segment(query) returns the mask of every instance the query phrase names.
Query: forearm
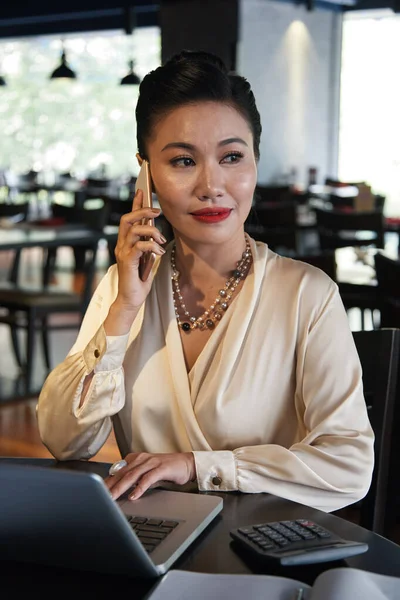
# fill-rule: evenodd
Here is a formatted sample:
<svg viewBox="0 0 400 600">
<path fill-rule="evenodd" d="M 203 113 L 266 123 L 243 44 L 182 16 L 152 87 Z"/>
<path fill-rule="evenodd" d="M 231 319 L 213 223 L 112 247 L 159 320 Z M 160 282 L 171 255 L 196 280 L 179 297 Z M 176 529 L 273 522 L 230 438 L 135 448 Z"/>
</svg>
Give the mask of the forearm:
<svg viewBox="0 0 400 600">
<path fill-rule="evenodd" d="M 103 325 L 105 332 L 107 336 L 118 336 L 128 334 L 141 308 L 131 308 L 122 304 L 116 299 L 110 307 L 108 314 Z"/>
<path fill-rule="evenodd" d="M 311 445 L 304 441 L 287 448 L 272 444 L 239 448 L 233 451 L 193 452 L 195 458 L 198 488 L 203 491 L 240 491 L 248 493 L 269 493 L 329 512 L 341 508 L 362 498 L 367 493 L 371 480 L 373 461 L 373 437 L 368 429 L 353 436 L 337 437 L 336 441 L 321 439 L 319 444 Z"/>
<path fill-rule="evenodd" d="M 125 400 L 125 388 L 122 364 L 128 335 L 112 340 L 107 351 L 107 339 L 101 327 L 84 350 L 70 355 L 50 373 L 43 387 L 39 398 L 37 410 L 39 431 L 43 442 L 54 456 L 61 460 L 80 458 L 90 458 L 99 450 L 106 440 L 111 430 L 111 416 L 123 407 Z M 85 401 L 82 405 L 80 400 L 84 394 Z"/>
<path fill-rule="evenodd" d="M 131 329 L 132 325 L 138 314 L 140 309 L 130 309 L 120 304 L 117 299 L 110 307 L 108 314 L 104 322 L 103 327 L 106 336 L 110 336 L 114 337 L 127 335 Z M 82 407 L 94 376 L 94 371 L 91 371 L 85 378 L 83 382 L 82 391 L 79 403 L 79 407 Z"/>
</svg>

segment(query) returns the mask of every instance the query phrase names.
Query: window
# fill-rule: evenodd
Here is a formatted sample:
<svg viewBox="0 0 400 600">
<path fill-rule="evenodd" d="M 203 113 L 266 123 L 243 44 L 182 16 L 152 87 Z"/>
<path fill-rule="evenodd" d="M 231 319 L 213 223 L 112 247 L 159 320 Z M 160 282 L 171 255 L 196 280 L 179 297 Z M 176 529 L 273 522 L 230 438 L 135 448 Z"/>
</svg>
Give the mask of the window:
<svg viewBox="0 0 400 600">
<path fill-rule="evenodd" d="M 368 11 L 344 15 L 342 60 L 338 179 L 349 181 L 367 181 L 376 193 L 386 194 L 385 212 L 387 216 L 400 216 L 400 80 L 399 76 L 400 38 L 400 16 L 390 12 L 383 14 L 378 11 Z"/>
<path fill-rule="evenodd" d="M 109 177 L 137 173 L 135 109 L 138 91 L 137 86 L 120 86 L 119 81 L 128 71 L 128 62 L 133 57 L 135 71 L 140 77 L 160 65 L 161 39 L 159 27 L 136 28 L 130 37 L 120 31 L 90 32 L 59 36 L 46 36 L 0 41 L 0 71 L 8 85 L 0 88 L 0 126 L 2 133 L 2 142 L 0 146 L 0 167 L 20 173 L 31 169 L 58 172 L 73 171 L 78 177 L 104 166 Z M 49 80 L 50 73 L 60 64 L 62 41 L 66 51 L 68 64 L 77 74 L 77 80 Z"/>
</svg>

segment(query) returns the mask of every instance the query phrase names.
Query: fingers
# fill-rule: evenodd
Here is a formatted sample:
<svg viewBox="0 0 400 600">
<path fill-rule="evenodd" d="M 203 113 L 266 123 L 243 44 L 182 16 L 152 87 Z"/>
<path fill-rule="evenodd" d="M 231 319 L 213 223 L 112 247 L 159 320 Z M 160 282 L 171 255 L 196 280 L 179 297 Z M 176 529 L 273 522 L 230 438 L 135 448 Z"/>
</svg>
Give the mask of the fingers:
<svg viewBox="0 0 400 600">
<path fill-rule="evenodd" d="M 125 240 L 131 244 L 139 240 L 145 238 L 151 238 L 156 241 L 160 244 L 164 244 L 167 240 L 163 236 L 161 232 L 157 228 L 150 225 L 143 225 L 134 223 L 135 224 L 131 226 L 126 235 Z"/>
<path fill-rule="evenodd" d="M 125 236 L 128 231 L 132 225 L 138 225 L 142 223 L 142 221 L 147 221 L 146 225 L 154 226 L 154 218 L 160 213 L 160 209 L 140 208 L 133 212 L 127 213 L 122 216 L 120 220 L 119 231 L 119 236 Z"/>
<path fill-rule="evenodd" d="M 143 254 L 148 252 L 152 252 L 159 256 L 165 255 L 165 249 L 160 246 L 157 242 L 153 241 L 140 240 L 135 243 L 130 244 L 126 242 L 122 245 L 117 246 L 115 250 L 115 255 L 118 263 L 122 263 L 125 261 L 130 261 L 130 264 L 135 264 L 135 261 L 138 261 Z"/>
<path fill-rule="evenodd" d="M 151 487 L 158 482 L 164 480 L 165 478 L 162 467 L 161 466 L 150 471 L 145 474 L 138 480 L 134 490 L 129 496 L 129 500 L 135 500 L 139 498 Z"/>
<path fill-rule="evenodd" d="M 140 189 L 136 191 L 133 199 L 132 208 L 132 212 L 141 208 L 143 203 L 143 191 Z"/>
<path fill-rule="evenodd" d="M 143 455 L 138 455 L 136 459 L 127 466 L 117 472 L 117 474 L 111 477 L 107 478 L 106 483 L 112 495 L 113 499 L 117 499 L 128 490 L 132 487 L 136 485 L 141 478 L 149 473 L 154 474 L 148 478 L 152 481 L 146 487 L 146 479 L 144 485 L 142 483 L 140 495 L 141 495 L 146 491 L 151 484 L 156 482 L 160 479 L 157 473 L 162 471 L 160 460 L 151 455 L 145 454 Z"/>
<path fill-rule="evenodd" d="M 131 211 L 123 215 L 120 220 L 120 230 L 124 234 L 127 228 L 129 228 L 133 223 L 138 222 L 145 218 L 149 219 L 153 219 L 161 213 L 160 209 L 156 208 L 142 208 L 143 198 L 143 194 L 142 190 L 138 190 L 135 194 L 133 201 L 132 207 Z"/>
<path fill-rule="evenodd" d="M 141 209 L 137 211 L 141 219 L 134 217 L 132 224 L 130 220 L 132 212 L 122 218 L 116 246 L 115 251 L 117 259 L 122 257 L 122 255 L 128 255 L 132 257 L 132 250 L 135 246 L 135 255 L 138 259 L 143 252 L 151 251 L 160 256 L 166 253 L 162 247 L 167 241 L 156 226 L 148 225 L 142 225 L 142 215 L 144 211 L 148 211 L 148 209 Z M 123 223 L 122 219 L 125 219 Z"/>
<path fill-rule="evenodd" d="M 191 478 L 191 470 L 188 458 L 192 459 L 192 453 L 153 454 L 145 453 L 138 454 L 129 454 L 126 458 L 128 465 L 119 470 L 115 475 L 106 479 L 105 482 L 114 500 L 133 487 L 135 488 L 128 498 L 136 499 L 143 495 L 148 489 L 161 481 L 170 481 L 182 485 L 188 482 Z"/>
</svg>

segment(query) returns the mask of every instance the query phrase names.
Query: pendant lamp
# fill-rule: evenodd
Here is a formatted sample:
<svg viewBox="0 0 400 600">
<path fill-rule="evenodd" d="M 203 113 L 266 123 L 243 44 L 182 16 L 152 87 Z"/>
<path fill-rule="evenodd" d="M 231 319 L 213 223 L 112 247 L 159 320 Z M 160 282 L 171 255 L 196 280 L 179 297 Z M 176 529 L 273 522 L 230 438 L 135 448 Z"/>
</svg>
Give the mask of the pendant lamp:
<svg viewBox="0 0 400 600">
<path fill-rule="evenodd" d="M 134 61 L 130 60 L 128 64 L 129 64 L 129 70 L 127 74 L 121 79 L 120 84 L 121 85 L 139 85 L 140 81 L 139 77 L 137 75 L 134 71 L 133 66 L 134 68 Z"/>
<path fill-rule="evenodd" d="M 68 66 L 67 62 L 65 49 L 63 47 L 61 55 L 61 61 L 59 66 L 54 70 L 50 76 L 50 79 L 58 79 L 62 78 L 71 79 L 75 79 L 76 75 L 74 71 Z"/>
<path fill-rule="evenodd" d="M 129 45 L 131 45 L 131 57 L 133 52 L 132 43 L 132 34 L 135 28 L 136 24 L 136 16 L 134 7 L 125 7 L 125 31 L 127 35 Z M 134 71 L 134 61 L 131 59 L 128 64 L 129 68 L 128 73 L 120 81 L 120 85 L 140 85 L 140 79 Z"/>
</svg>

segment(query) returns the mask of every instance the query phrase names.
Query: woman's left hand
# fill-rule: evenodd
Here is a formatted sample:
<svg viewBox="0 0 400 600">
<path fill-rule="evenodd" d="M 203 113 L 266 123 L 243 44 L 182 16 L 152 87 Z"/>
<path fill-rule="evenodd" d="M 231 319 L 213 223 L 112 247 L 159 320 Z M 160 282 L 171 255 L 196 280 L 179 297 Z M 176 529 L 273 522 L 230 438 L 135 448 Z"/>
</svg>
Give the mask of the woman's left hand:
<svg viewBox="0 0 400 600">
<path fill-rule="evenodd" d="M 112 495 L 113 499 L 117 499 L 130 488 L 134 487 L 133 492 L 129 495 L 129 499 L 134 500 L 139 498 L 151 487 L 161 481 L 169 481 L 181 485 L 186 483 L 195 479 L 196 475 L 194 456 L 192 452 L 185 453 L 162 453 L 158 454 L 140 453 L 130 453 L 124 458 L 128 464 L 116 472 L 116 474 L 105 479 L 105 482 Z"/>
</svg>

